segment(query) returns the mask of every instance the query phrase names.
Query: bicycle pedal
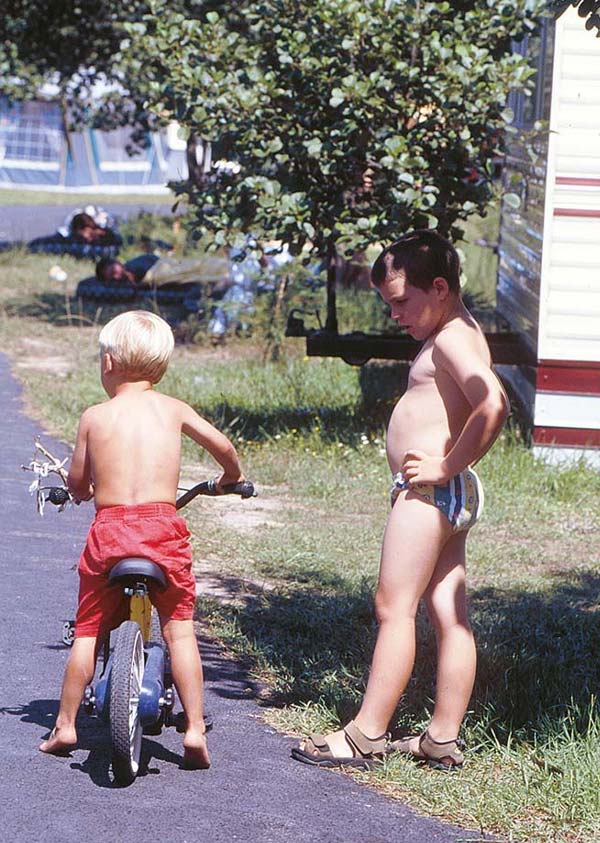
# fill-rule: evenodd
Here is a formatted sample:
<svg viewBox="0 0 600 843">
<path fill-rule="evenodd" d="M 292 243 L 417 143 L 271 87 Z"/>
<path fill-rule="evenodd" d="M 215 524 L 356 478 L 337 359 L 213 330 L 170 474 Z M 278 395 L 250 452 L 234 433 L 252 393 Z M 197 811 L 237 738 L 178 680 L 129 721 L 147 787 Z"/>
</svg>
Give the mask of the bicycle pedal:
<svg viewBox="0 0 600 843">
<path fill-rule="evenodd" d="M 175 714 L 170 716 L 169 721 L 167 725 L 171 726 L 175 726 L 177 733 L 185 733 L 186 727 L 184 711 L 180 711 Z M 213 719 L 211 713 L 206 713 L 204 716 L 205 731 L 208 732 L 212 730 L 213 726 Z"/>
<path fill-rule="evenodd" d="M 95 702 L 94 690 L 92 686 L 88 685 L 85 690 L 83 699 L 82 704 L 83 709 L 87 715 L 93 715 L 95 712 Z"/>
<path fill-rule="evenodd" d="M 62 641 L 66 646 L 71 647 L 73 644 L 75 636 L 75 620 L 66 620 L 63 625 L 62 632 Z"/>
<path fill-rule="evenodd" d="M 185 733 L 185 716 L 183 711 L 176 713 L 171 715 L 169 725 L 175 726 L 177 733 Z"/>
</svg>

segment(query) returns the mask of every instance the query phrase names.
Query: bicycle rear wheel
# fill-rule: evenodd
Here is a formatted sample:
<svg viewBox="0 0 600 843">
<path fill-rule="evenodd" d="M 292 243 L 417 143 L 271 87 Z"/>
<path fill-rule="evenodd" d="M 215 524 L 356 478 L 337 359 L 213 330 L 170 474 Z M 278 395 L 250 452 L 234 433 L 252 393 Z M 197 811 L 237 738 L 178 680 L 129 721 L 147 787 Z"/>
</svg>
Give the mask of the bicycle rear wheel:
<svg viewBox="0 0 600 843">
<path fill-rule="evenodd" d="M 152 612 L 149 641 L 159 644 L 165 648 L 166 646 L 162 632 L 159 616 L 155 607 L 153 607 Z"/>
<path fill-rule="evenodd" d="M 119 628 L 115 648 L 110 681 L 110 729 L 112 749 L 112 770 L 116 782 L 125 785 L 132 783 L 138 773 L 142 741 L 142 727 L 139 717 L 139 698 L 144 671 L 144 648 L 142 635 L 139 625 L 134 621 L 125 621 Z"/>
</svg>

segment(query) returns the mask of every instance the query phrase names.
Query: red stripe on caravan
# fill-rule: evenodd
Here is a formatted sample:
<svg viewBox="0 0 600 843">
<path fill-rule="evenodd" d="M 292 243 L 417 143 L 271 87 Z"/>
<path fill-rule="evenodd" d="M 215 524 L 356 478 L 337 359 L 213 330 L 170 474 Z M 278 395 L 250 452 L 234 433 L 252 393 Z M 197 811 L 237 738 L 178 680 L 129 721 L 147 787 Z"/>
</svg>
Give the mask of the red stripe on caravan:
<svg viewBox="0 0 600 843">
<path fill-rule="evenodd" d="M 595 362 L 553 361 L 540 361 L 537 370 L 536 387 L 537 391 L 586 394 L 593 395 L 600 395 L 600 363 Z"/>
<path fill-rule="evenodd" d="M 592 218 L 600 218 L 600 209 L 577 209 L 555 208 L 553 212 L 554 216 L 566 216 Z"/>
<path fill-rule="evenodd" d="M 582 177 L 556 177 L 556 185 L 587 186 L 600 187 L 600 178 Z"/>
<path fill-rule="evenodd" d="M 535 427 L 533 433 L 533 438 L 534 444 L 541 445 L 557 445 L 575 447 L 591 447 L 595 448 L 600 447 L 600 430 L 568 428 L 546 427 Z"/>
</svg>

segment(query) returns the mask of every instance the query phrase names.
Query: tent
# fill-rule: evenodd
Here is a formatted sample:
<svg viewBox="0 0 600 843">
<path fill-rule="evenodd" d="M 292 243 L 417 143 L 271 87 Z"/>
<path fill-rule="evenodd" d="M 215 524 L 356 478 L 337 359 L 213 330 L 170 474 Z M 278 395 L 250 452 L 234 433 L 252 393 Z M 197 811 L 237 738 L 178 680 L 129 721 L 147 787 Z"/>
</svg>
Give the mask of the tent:
<svg viewBox="0 0 600 843">
<path fill-rule="evenodd" d="M 111 131 L 103 131 L 87 128 L 80 131 L 67 131 L 59 103 L 50 101 L 10 102 L 6 97 L 0 97 L 0 187 L 72 190 L 101 190 L 105 192 L 161 192 L 169 181 L 177 181 L 187 178 L 185 142 L 178 137 L 176 124 L 166 130 L 149 135 L 147 147 L 131 157 L 126 150 L 130 140 L 130 128 L 121 128 Z"/>
</svg>

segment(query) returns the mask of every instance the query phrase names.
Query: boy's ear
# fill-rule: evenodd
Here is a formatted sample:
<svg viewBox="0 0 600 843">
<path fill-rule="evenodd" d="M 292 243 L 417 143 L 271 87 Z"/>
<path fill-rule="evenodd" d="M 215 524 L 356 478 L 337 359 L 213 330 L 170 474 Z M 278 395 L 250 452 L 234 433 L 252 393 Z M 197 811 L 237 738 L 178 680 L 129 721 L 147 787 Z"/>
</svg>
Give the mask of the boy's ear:
<svg viewBox="0 0 600 843">
<path fill-rule="evenodd" d="M 436 292 L 441 301 L 444 301 L 448 297 L 450 290 L 447 280 L 443 276 L 438 276 L 433 279 L 432 286 Z"/>
<path fill-rule="evenodd" d="M 102 356 L 102 368 L 105 373 L 109 373 L 113 371 L 115 365 L 113 359 L 109 353 L 105 352 Z"/>
</svg>

